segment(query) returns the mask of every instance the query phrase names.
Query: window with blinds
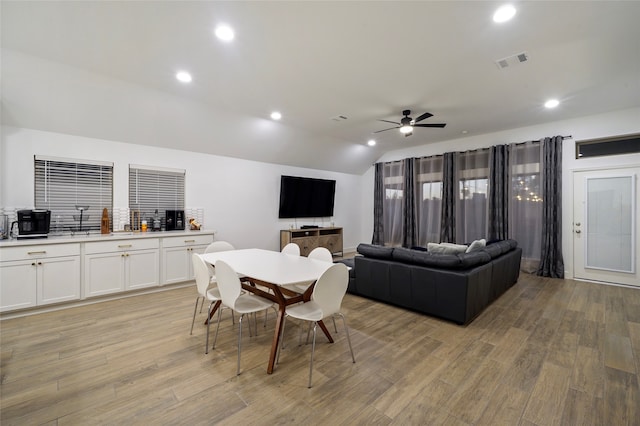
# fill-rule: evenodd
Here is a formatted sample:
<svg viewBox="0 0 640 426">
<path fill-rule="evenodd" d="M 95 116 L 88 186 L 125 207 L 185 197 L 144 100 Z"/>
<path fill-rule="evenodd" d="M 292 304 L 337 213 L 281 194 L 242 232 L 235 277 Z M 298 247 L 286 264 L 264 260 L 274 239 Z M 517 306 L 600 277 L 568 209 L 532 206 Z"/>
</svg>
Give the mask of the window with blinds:
<svg viewBox="0 0 640 426">
<path fill-rule="evenodd" d="M 129 170 L 129 207 L 131 211 L 139 211 L 141 220 L 147 220 L 154 217 L 156 210 L 164 226 L 165 214 L 166 210 L 185 210 L 185 170 L 179 169 L 157 168 L 135 165 L 130 165 Z"/>
<path fill-rule="evenodd" d="M 34 156 L 35 208 L 51 210 L 51 226 L 52 232 L 62 232 L 99 231 L 103 209 L 107 208 L 111 217 L 113 206 L 113 163 Z M 80 222 L 82 211 L 82 225 Z"/>
</svg>

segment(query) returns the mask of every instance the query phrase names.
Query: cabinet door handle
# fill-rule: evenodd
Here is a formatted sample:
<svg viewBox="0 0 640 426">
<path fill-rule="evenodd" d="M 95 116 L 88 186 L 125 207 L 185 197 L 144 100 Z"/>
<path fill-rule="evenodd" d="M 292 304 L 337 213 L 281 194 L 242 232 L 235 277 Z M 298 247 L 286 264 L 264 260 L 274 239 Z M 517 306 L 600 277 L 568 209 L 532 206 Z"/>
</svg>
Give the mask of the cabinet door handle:
<svg viewBox="0 0 640 426">
<path fill-rule="evenodd" d="M 33 266 L 36 266 L 36 263 L 34 262 L 33 261 L 31 265 Z"/>
<path fill-rule="evenodd" d="M 42 250 L 44 251 L 31 251 L 27 253 L 28 255 L 45 254 L 46 254 L 46 251 Z"/>
<path fill-rule="evenodd" d="M 38 265 L 42 265 L 42 262 L 37 262 Z"/>
<path fill-rule="evenodd" d="M 133 246 L 130 244 L 125 244 L 123 245 L 118 245 L 119 248 L 129 248 Z"/>
</svg>

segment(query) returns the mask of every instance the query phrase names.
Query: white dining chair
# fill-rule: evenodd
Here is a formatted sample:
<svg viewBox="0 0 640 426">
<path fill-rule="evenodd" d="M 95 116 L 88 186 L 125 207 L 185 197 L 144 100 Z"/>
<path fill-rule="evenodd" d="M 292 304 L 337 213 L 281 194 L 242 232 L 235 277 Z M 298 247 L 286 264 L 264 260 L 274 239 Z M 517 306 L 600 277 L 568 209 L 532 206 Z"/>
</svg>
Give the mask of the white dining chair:
<svg viewBox="0 0 640 426">
<path fill-rule="evenodd" d="M 215 241 L 211 243 L 205 248 L 204 253 L 209 253 L 235 250 L 235 247 L 230 243 L 226 241 Z M 205 262 L 209 272 L 210 277 L 210 281 L 212 285 L 216 285 L 215 268 L 210 264 Z M 200 314 L 202 311 L 204 302 L 204 298 L 200 308 Z M 232 320 L 235 321 L 232 314 Z"/>
<path fill-rule="evenodd" d="M 215 265 L 218 287 L 224 305 L 229 307 L 240 315 L 239 319 L 238 334 L 238 346 L 237 375 L 240 374 L 241 349 L 242 341 L 242 321 L 245 314 L 256 313 L 274 306 L 274 302 L 268 299 L 249 293 L 242 293 L 242 289 L 240 280 L 236 272 L 224 261 L 218 260 Z M 215 348 L 219 329 L 219 320 L 214 339 L 213 348 Z M 255 330 L 257 336 L 257 323 Z M 249 322 L 249 330 L 251 325 Z"/>
<path fill-rule="evenodd" d="M 327 248 L 323 247 L 316 247 L 309 253 L 308 258 L 310 258 L 326 262 L 333 263 L 333 256 Z M 310 284 L 296 284 L 294 287 L 295 290 L 304 293 L 308 288 Z M 334 325 L 335 327 L 335 320 Z"/>
<path fill-rule="evenodd" d="M 297 256 L 300 256 L 300 248 L 297 244 L 293 243 L 288 243 L 282 248 L 281 252 L 284 253 Z"/>
<path fill-rule="evenodd" d="M 327 248 L 323 247 L 316 247 L 309 253 L 308 257 L 311 258 L 319 260 L 328 262 L 333 263 L 333 256 L 329 250 Z"/>
<path fill-rule="evenodd" d="M 326 270 L 316 282 L 311 298 L 309 302 L 288 306 L 285 312 L 285 319 L 283 322 L 280 339 L 280 348 L 278 349 L 277 360 L 278 362 L 282 346 L 287 316 L 305 321 L 310 321 L 313 325 L 313 336 L 310 363 L 308 387 L 311 389 L 313 365 L 316 337 L 316 331 L 318 322 L 326 318 L 337 316 L 342 317 L 344 327 L 353 363 L 355 363 L 355 358 L 352 347 L 345 317 L 341 310 L 341 304 L 347 289 L 348 283 L 348 269 L 345 264 L 337 263 Z"/>
<path fill-rule="evenodd" d="M 207 326 L 205 350 L 205 354 L 208 354 L 209 333 L 211 320 L 211 315 L 213 308 L 217 306 L 219 312 L 218 321 L 220 321 L 220 313 L 223 308 L 221 295 L 219 289 L 216 287 L 210 287 L 209 272 L 205 263 L 200 254 L 192 254 L 192 262 L 198 294 L 195 305 L 194 310 L 190 334 L 192 335 L 199 299 L 202 299 L 202 304 L 204 304 L 205 299 L 209 301 L 209 307 L 207 313 Z"/>
<path fill-rule="evenodd" d="M 205 255 L 207 253 L 219 252 L 224 251 L 230 251 L 235 250 L 235 247 L 230 243 L 226 241 L 214 241 L 207 246 L 204 251 Z M 215 282 L 215 274 L 213 266 L 209 264 L 207 264 L 211 276 L 212 282 Z"/>
</svg>

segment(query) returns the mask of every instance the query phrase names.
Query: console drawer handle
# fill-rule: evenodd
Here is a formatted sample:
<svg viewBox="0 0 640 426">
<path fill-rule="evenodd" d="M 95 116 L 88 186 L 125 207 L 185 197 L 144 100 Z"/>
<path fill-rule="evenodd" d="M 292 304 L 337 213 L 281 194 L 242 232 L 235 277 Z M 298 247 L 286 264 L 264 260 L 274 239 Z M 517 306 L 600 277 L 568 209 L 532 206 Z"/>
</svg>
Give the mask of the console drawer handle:
<svg viewBox="0 0 640 426">
<path fill-rule="evenodd" d="M 130 244 L 125 244 L 123 245 L 118 245 L 119 248 L 129 248 L 133 246 Z"/>
<path fill-rule="evenodd" d="M 31 251 L 26 254 L 30 255 L 41 254 L 46 254 L 46 251 L 42 250 L 44 251 Z"/>
<path fill-rule="evenodd" d="M 190 239 L 192 240 L 184 240 L 185 243 L 191 243 L 195 242 L 195 239 Z"/>
</svg>

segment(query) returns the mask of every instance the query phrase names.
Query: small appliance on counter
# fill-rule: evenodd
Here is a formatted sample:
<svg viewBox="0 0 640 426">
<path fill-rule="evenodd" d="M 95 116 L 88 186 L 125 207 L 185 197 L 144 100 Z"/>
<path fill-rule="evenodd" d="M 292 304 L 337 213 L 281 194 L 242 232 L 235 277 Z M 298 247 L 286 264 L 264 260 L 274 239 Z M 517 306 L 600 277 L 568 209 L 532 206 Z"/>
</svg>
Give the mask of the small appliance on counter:
<svg viewBox="0 0 640 426">
<path fill-rule="evenodd" d="M 7 239 L 9 236 L 9 225 L 8 216 L 5 214 L 0 214 L 0 239 Z"/>
<path fill-rule="evenodd" d="M 50 218 L 51 214 L 50 210 L 19 210 L 17 213 L 18 220 L 12 223 L 12 232 L 14 232 L 14 227 L 16 224 L 18 228 L 18 232 L 16 236 L 18 239 L 33 238 L 47 238 L 50 227 Z"/>
<path fill-rule="evenodd" d="M 166 210 L 165 218 L 166 228 L 167 231 L 176 230 L 185 230 L 184 210 Z"/>
</svg>

